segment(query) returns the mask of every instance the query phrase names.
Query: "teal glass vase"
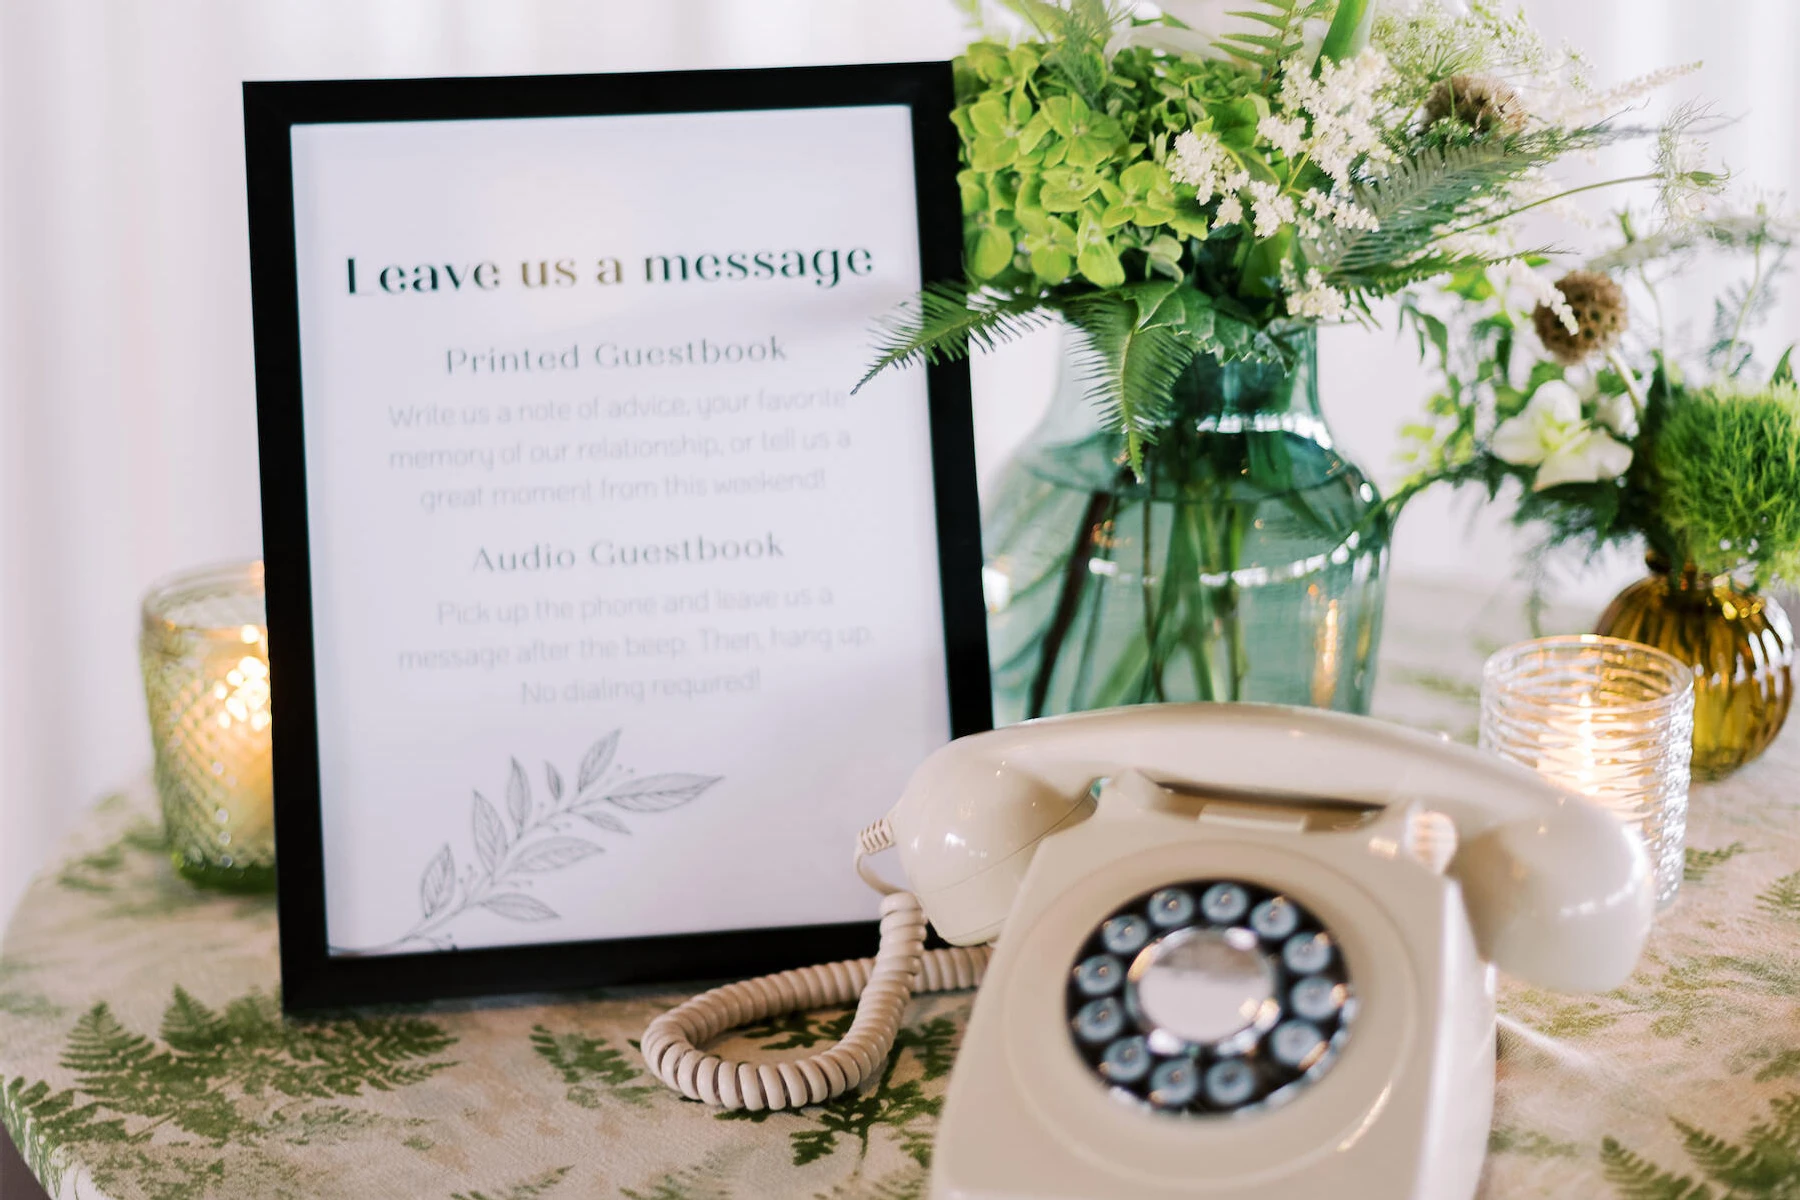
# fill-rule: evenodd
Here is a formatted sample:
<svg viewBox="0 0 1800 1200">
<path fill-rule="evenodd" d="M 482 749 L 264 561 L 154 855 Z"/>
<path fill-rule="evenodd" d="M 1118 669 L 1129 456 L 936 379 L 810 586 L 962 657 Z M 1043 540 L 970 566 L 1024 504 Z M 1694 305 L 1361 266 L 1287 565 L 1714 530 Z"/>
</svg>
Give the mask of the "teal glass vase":
<svg viewBox="0 0 1800 1200">
<path fill-rule="evenodd" d="M 1271 702 L 1367 713 L 1374 686 L 1392 518 L 1367 476 L 1338 451 L 1318 404 L 1316 332 L 1301 326 L 1283 333 L 1296 352 L 1292 366 L 1197 358 L 1176 385 L 1167 422 L 1146 450 L 1141 480 L 1127 466 L 1123 435 L 1101 423 L 1080 365 L 1065 355 L 1055 398 L 1044 420 L 1004 470 L 983 511 L 986 588 L 996 719 L 1001 722 L 1118 705 L 1186 701 Z"/>
</svg>

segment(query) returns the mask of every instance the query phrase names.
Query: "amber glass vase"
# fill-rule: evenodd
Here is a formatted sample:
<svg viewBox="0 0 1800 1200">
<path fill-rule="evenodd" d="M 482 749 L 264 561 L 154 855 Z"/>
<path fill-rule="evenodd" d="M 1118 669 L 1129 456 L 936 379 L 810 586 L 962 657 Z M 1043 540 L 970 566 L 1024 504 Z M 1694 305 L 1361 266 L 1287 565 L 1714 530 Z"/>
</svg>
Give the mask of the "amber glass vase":
<svg viewBox="0 0 1800 1200">
<path fill-rule="evenodd" d="M 1694 669 L 1695 690 L 1693 776 L 1712 781 L 1726 776 L 1759 756 L 1779 733 L 1791 706 L 1794 638 L 1787 614 L 1773 598 L 1742 588 L 1730 576 L 1706 576 L 1691 565 L 1676 573 L 1658 554 L 1647 557 L 1650 575 L 1619 594 L 1601 617 L 1595 632 L 1660 648 Z"/>
</svg>

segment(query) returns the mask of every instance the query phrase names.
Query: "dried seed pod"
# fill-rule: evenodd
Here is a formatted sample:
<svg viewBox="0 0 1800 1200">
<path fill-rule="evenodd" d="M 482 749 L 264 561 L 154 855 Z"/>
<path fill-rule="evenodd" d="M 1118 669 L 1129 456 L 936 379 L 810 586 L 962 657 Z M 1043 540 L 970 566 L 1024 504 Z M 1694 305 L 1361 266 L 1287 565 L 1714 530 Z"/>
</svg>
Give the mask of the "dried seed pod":
<svg viewBox="0 0 1800 1200">
<path fill-rule="evenodd" d="M 1577 331 L 1571 332 L 1554 309 L 1543 303 L 1533 313 L 1534 328 L 1546 349 L 1564 366 L 1574 366 L 1615 346 L 1628 326 L 1627 302 L 1623 289 L 1610 277 L 1596 272 L 1577 270 L 1564 276 L 1556 285 L 1573 312 L 1577 323 Z"/>
</svg>

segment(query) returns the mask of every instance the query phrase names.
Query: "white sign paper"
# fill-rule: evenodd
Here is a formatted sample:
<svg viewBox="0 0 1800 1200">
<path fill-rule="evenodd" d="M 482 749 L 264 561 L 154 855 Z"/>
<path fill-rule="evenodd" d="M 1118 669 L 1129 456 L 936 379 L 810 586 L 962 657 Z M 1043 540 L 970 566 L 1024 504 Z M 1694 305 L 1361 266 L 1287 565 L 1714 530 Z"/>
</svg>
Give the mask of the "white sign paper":
<svg viewBox="0 0 1800 1200">
<path fill-rule="evenodd" d="M 328 934 L 334 953 L 384 953 L 865 920 L 876 907 L 848 865 L 855 831 L 887 809 L 916 763 L 950 736 L 925 374 L 892 372 L 850 397 L 870 357 L 869 325 L 921 286 L 909 109 L 877 106 L 756 112 L 296 126 L 293 159 Z"/>
</svg>

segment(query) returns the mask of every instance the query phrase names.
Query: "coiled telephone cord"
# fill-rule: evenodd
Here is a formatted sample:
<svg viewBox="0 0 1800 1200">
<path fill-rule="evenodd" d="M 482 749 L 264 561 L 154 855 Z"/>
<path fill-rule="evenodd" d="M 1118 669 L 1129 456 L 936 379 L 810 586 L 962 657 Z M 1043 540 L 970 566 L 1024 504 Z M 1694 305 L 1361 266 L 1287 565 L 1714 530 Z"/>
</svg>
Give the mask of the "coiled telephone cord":
<svg viewBox="0 0 1800 1200">
<path fill-rule="evenodd" d="M 977 987 L 991 954 L 990 946 L 923 950 L 927 921 L 916 895 L 894 889 L 865 868 L 862 859 L 893 844 L 885 819 L 864 830 L 858 839 L 857 870 L 884 895 L 880 910 L 880 940 L 876 956 L 793 970 L 716 988 L 695 997 L 651 1022 L 640 1044 L 644 1060 L 655 1077 L 688 1098 L 734 1110 L 775 1110 L 822 1102 L 853 1089 L 880 1071 L 892 1050 L 907 1004 L 915 994 Z M 848 1004 L 858 1000 L 855 1016 L 844 1038 L 825 1051 L 794 1061 L 755 1063 L 726 1060 L 701 1048 L 733 1028 L 789 1012 Z"/>
</svg>

